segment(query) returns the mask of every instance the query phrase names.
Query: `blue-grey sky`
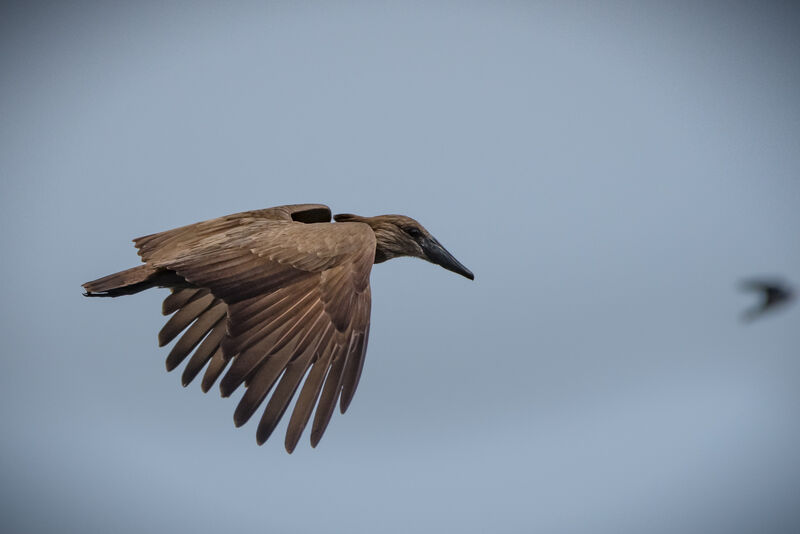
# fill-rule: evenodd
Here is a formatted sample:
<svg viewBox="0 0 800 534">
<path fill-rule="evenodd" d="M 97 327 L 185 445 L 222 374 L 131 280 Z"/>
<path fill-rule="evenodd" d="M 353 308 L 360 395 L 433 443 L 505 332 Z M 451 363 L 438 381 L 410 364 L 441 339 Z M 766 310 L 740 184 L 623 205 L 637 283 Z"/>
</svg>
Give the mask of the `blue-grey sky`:
<svg viewBox="0 0 800 534">
<path fill-rule="evenodd" d="M 674 3 L 456 2 L 309 2 L 4 4 L 0 9 L 0 223 L 3 357 L 0 378 L 0 516 L 7 532 L 311 532 L 784 533 L 800 531 L 800 306 L 744 326 L 738 315 L 754 301 L 735 287 L 743 276 L 776 273 L 800 285 L 800 45 L 797 10 L 786 3 Z M 236 400 L 181 387 L 178 373 L 164 373 L 165 350 L 155 346 L 164 289 L 116 300 L 82 299 L 80 283 L 137 264 L 131 238 L 236 211 L 297 202 L 324 202 L 337 212 L 408 214 L 418 219 L 477 276 L 474 283 L 418 260 L 396 260 L 376 266 L 372 275 L 373 307 L 370 346 L 359 390 L 346 416 L 336 415 L 317 450 L 304 438 L 291 457 L 282 450 L 283 424 L 266 446 L 256 447 L 253 423 L 236 430 L 231 422 Z"/>
</svg>

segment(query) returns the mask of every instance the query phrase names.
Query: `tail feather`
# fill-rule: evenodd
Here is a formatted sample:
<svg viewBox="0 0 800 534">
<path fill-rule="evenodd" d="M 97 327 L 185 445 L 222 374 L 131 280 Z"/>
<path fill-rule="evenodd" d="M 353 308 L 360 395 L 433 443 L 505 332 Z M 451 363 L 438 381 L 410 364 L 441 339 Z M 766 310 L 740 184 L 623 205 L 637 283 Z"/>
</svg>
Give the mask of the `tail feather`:
<svg viewBox="0 0 800 534">
<path fill-rule="evenodd" d="M 154 275 L 157 273 L 157 269 L 147 265 L 141 265 L 136 267 L 122 271 L 82 284 L 86 291 L 83 296 L 96 297 L 113 297 L 134 294 L 157 285 Z"/>
</svg>

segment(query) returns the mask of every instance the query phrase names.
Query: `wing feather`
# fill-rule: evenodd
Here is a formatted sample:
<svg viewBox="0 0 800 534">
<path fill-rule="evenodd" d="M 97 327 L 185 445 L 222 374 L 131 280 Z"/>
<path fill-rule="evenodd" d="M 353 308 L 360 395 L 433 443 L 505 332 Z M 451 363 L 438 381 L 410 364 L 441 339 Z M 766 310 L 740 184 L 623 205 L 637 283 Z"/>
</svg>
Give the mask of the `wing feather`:
<svg viewBox="0 0 800 534">
<path fill-rule="evenodd" d="M 315 361 L 303 385 L 288 425 L 285 441 L 285 448 L 290 452 L 294 450 L 310 417 L 321 391 L 326 376 L 330 366 L 330 362 L 334 355 L 334 351 L 329 351 Z"/>
<path fill-rule="evenodd" d="M 211 358 L 207 367 L 201 384 L 201 388 L 203 392 L 208 392 L 219 377 L 223 373 L 229 362 L 224 356 L 222 349 L 218 348 Z"/>
<path fill-rule="evenodd" d="M 245 392 L 234 411 L 234 423 L 240 427 L 267 401 L 255 435 L 261 445 L 273 432 L 300 387 L 296 404 L 287 428 L 285 447 L 290 452 L 295 448 L 314 411 L 310 442 L 316 446 L 328 425 L 337 402 L 343 413 L 350 404 L 361 374 L 368 339 L 370 307 L 369 273 L 375 256 L 375 235 L 366 224 L 354 222 L 328 224 L 330 213 L 323 205 L 301 205 L 238 214 L 134 239 L 142 259 L 153 267 L 171 270 L 192 287 L 175 290 L 163 303 L 164 314 L 174 313 L 158 336 L 162 345 L 184 332 L 167 357 L 168 368 L 173 369 L 191 355 L 181 378 L 186 385 L 206 366 L 201 388 L 206 392 L 232 362 L 219 384 L 223 396 L 228 396 L 244 383 Z"/>
<path fill-rule="evenodd" d="M 324 433 L 330 420 L 340 393 L 341 389 L 342 372 L 346 358 L 341 346 L 338 345 L 330 369 L 325 381 L 318 405 L 316 410 L 311 433 L 311 446 L 315 448 Z"/>
<path fill-rule="evenodd" d="M 359 381 L 363 367 L 369 332 L 369 324 L 364 332 L 358 332 L 356 343 L 352 353 L 349 355 L 345 366 L 340 401 L 340 411 L 343 415 L 348 408 L 353 397 Z"/>
<path fill-rule="evenodd" d="M 370 290 L 367 286 L 363 292 L 357 294 L 356 303 L 353 312 L 353 324 L 357 325 L 352 329 L 342 380 L 342 391 L 340 401 L 340 412 L 344 413 L 352 400 L 363 368 L 364 357 L 366 352 L 369 330 L 369 321 L 371 306 Z"/>
<path fill-rule="evenodd" d="M 215 298 L 208 290 L 201 290 L 193 299 L 174 314 L 167 322 L 158 334 L 159 347 L 167 344 L 171 341 L 209 307 L 214 302 Z"/>
<path fill-rule="evenodd" d="M 170 315 L 181 308 L 199 292 L 203 290 L 195 288 L 185 288 L 181 289 L 173 290 L 171 294 L 163 300 L 162 309 L 162 315 Z"/>
<path fill-rule="evenodd" d="M 314 350 L 306 350 L 288 364 L 284 373 L 274 393 L 268 402 L 258 426 L 256 438 L 259 445 L 264 443 L 269 437 L 285 411 L 299 384 L 306 372 L 314 356 L 319 357 L 319 348 L 324 347 L 324 351 L 328 352 L 331 348 L 329 343 L 334 329 L 329 326 L 317 342 Z"/>
<path fill-rule="evenodd" d="M 227 312 L 227 307 L 222 301 L 215 299 L 213 303 L 199 316 L 195 322 L 191 324 L 185 332 L 172 348 L 166 360 L 166 366 L 168 371 L 175 369 L 194 349 L 209 332 L 219 320 L 226 316 Z"/>
<path fill-rule="evenodd" d="M 223 396 L 228 396 L 270 356 L 285 350 L 303 350 L 307 342 L 313 342 L 312 334 L 319 329 L 324 327 L 325 321 L 321 304 L 316 303 L 305 314 L 300 317 L 295 325 L 289 329 L 296 333 L 289 343 L 275 343 L 287 337 L 284 335 L 277 341 L 275 336 L 264 338 L 259 342 L 238 355 L 235 359 L 230 370 L 223 379 L 221 386 L 221 392 Z M 286 347 L 303 332 L 305 333 L 295 347 Z M 316 314 L 316 320 L 308 324 L 303 325 L 305 318 L 313 315 Z M 278 331 L 275 335 L 280 335 L 282 331 Z"/>
<path fill-rule="evenodd" d="M 197 348 L 184 369 L 182 376 L 182 382 L 183 386 L 187 386 L 210 360 L 215 352 L 219 349 L 221 341 L 225 334 L 226 328 L 226 321 L 223 317 L 215 324 Z"/>
<path fill-rule="evenodd" d="M 242 352 L 266 337 L 291 328 L 318 300 L 316 292 L 312 286 L 307 290 L 294 295 L 288 295 L 286 299 L 271 307 L 263 309 L 249 317 L 245 314 L 241 314 L 233 305 L 232 310 L 232 317 L 237 318 L 230 321 L 228 343 L 224 348 L 232 354 Z"/>
</svg>

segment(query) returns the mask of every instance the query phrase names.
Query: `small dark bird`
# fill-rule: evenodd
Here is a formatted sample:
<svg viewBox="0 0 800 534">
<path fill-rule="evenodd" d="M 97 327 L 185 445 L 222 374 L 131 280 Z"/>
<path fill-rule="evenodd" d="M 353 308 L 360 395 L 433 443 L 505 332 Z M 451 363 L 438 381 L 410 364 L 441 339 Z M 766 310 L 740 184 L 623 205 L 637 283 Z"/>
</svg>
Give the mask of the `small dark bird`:
<svg viewBox="0 0 800 534">
<path fill-rule="evenodd" d="M 144 264 L 83 284 L 88 297 L 114 297 L 133 294 L 156 286 L 172 289 L 163 303 L 163 315 L 173 314 L 157 336 L 161 347 L 181 335 L 165 360 L 169 372 L 192 354 L 181 378 L 186 387 L 205 366 L 201 387 L 206 393 L 227 367 L 232 364 L 220 382 L 221 395 L 228 397 L 242 384 L 247 388 L 235 411 L 234 422 L 237 427 L 248 421 L 275 385 L 257 428 L 257 444 L 267 441 L 303 381 L 287 430 L 285 448 L 292 453 L 314 410 L 310 444 L 315 447 L 325 431 L 337 402 L 343 414 L 352 400 L 363 368 L 369 332 L 371 302 L 369 277 L 372 265 L 400 256 L 414 256 L 439 265 L 472 281 L 475 277 L 414 219 L 399 215 L 365 217 L 349 214 L 336 215 L 332 224 L 330 209 L 323 204 L 299 204 L 239 213 L 133 239 Z"/>
<path fill-rule="evenodd" d="M 777 280 L 759 279 L 751 279 L 741 282 L 741 288 L 746 291 L 752 291 L 760 293 L 762 298 L 760 303 L 756 306 L 745 310 L 742 316 L 743 320 L 750 321 L 762 316 L 764 313 L 775 310 L 789 303 L 793 298 L 793 292 L 791 288 L 783 282 Z"/>
</svg>

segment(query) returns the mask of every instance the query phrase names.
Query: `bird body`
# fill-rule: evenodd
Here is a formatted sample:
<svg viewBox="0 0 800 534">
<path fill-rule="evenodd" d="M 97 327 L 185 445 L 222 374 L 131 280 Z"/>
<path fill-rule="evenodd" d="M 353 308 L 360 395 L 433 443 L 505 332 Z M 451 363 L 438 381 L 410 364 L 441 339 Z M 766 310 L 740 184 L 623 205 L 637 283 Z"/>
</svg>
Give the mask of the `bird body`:
<svg viewBox="0 0 800 534">
<path fill-rule="evenodd" d="M 778 280 L 762 279 L 752 279 L 742 282 L 741 286 L 744 290 L 757 292 L 761 294 L 761 302 L 757 305 L 746 310 L 743 314 L 743 320 L 748 321 L 755 319 L 770 311 L 777 309 L 789 303 L 793 298 L 793 291 L 788 285 Z"/>
<path fill-rule="evenodd" d="M 242 383 L 247 388 L 234 413 L 236 427 L 246 423 L 272 390 L 256 432 L 259 445 L 270 436 L 299 387 L 300 391 L 287 430 L 285 446 L 292 453 L 314 410 L 311 434 L 312 447 L 318 443 L 338 402 L 343 414 L 351 402 L 361 374 L 368 341 L 371 301 L 369 278 L 372 265 L 399 256 L 417 256 L 471 279 L 475 278 L 423 227 L 411 218 L 398 215 L 363 217 L 349 214 L 337 215 L 332 225 L 330 208 L 319 204 L 300 204 L 239 213 L 133 239 L 144 264 L 83 284 L 87 296 L 117 297 L 158 286 L 172 289 L 161 310 L 171 317 L 158 335 L 162 347 L 183 333 L 167 357 L 167 370 L 173 370 L 192 353 L 181 378 L 185 386 L 205 367 L 201 389 L 207 392 L 230 364 L 219 385 L 223 396 L 230 396 Z"/>
</svg>

